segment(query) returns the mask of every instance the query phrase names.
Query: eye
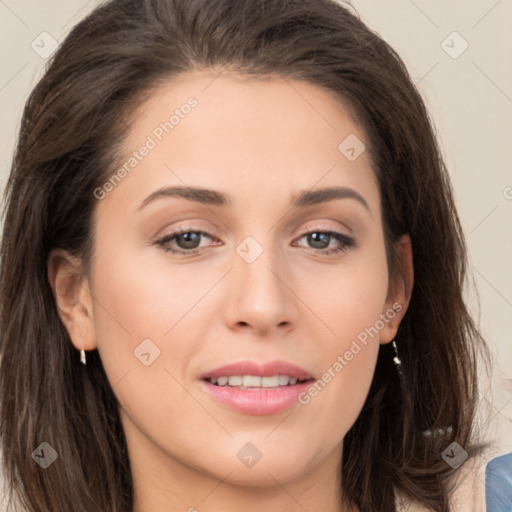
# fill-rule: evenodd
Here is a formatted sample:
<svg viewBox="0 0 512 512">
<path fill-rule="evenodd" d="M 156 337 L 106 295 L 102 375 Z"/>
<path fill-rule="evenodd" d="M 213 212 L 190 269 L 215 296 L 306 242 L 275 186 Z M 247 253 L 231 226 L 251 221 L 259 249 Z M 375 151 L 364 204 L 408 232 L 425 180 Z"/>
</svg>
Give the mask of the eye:
<svg viewBox="0 0 512 512">
<path fill-rule="evenodd" d="M 350 247 L 355 246 L 355 240 L 342 233 L 334 231 L 326 231 L 316 230 L 304 234 L 299 240 L 306 237 L 307 242 L 314 251 L 323 255 L 327 255 L 346 252 Z M 338 244 L 336 247 L 329 247 L 332 241 Z"/>
<path fill-rule="evenodd" d="M 201 238 L 207 238 L 213 241 L 213 237 L 204 231 L 182 228 L 164 236 L 154 243 L 166 253 L 170 253 L 181 256 L 191 256 L 199 253 L 205 246 L 201 246 Z M 304 234 L 298 240 L 306 238 L 309 245 L 313 252 L 323 255 L 328 255 L 346 252 L 350 247 L 355 246 L 355 241 L 350 237 L 342 233 L 334 231 L 328 231 L 316 230 Z M 332 248 L 332 242 L 338 245 Z M 213 245 L 218 245 L 221 243 L 217 241 Z"/>
<path fill-rule="evenodd" d="M 202 237 L 212 238 L 209 234 L 203 231 L 197 231 L 186 229 L 180 229 L 163 237 L 155 242 L 155 244 L 161 247 L 164 252 L 182 255 L 190 255 L 197 254 L 201 248 L 200 243 Z M 179 248 L 174 248 L 171 244 L 173 241 Z"/>
</svg>

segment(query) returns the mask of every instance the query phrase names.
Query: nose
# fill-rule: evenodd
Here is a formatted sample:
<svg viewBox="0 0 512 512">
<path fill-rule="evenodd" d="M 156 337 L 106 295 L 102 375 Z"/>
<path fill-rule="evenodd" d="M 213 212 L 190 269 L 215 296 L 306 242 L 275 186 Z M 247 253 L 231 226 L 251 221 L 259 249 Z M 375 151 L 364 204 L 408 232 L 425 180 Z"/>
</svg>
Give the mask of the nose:
<svg viewBox="0 0 512 512">
<path fill-rule="evenodd" d="M 296 297 L 293 292 L 293 286 L 290 282 L 290 273 L 285 270 L 286 262 L 269 243 L 261 244 L 253 240 L 247 244 L 240 244 L 237 251 L 233 256 L 233 270 L 229 273 L 224 313 L 225 320 L 229 328 L 246 332 L 250 331 L 259 336 L 271 336 L 278 333 L 282 334 L 295 328 L 297 319 Z"/>
</svg>

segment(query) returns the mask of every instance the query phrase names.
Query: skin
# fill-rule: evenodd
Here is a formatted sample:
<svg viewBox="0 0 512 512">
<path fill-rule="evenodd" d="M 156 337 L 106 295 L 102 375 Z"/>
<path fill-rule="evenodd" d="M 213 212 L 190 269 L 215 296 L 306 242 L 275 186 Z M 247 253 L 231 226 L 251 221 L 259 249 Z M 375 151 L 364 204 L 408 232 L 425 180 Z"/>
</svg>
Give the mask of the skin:
<svg viewBox="0 0 512 512">
<path fill-rule="evenodd" d="M 94 253 L 88 275 L 81 270 L 81 262 L 62 251 L 53 251 L 49 261 L 49 278 L 57 298 L 60 314 L 76 349 L 98 349 L 110 382 L 119 401 L 132 467 L 135 491 L 134 512 L 179 510 L 188 511 L 346 511 L 338 499 L 338 470 L 344 436 L 358 416 L 368 392 L 380 344 L 391 342 L 406 311 L 413 283 L 411 247 L 407 235 L 396 245 L 402 278 L 388 278 L 379 192 L 368 150 L 351 162 L 337 148 L 350 133 L 365 141 L 366 135 L 354 122 L 348 109 L 332 94 L 309 83 L 279 78 L 250 80 L 230 72 L 192 71 L 162 85 L 139 109 L 125 145 L 127 159 L 172 112 L 194 95 L 199 104 L 103 199 L 98 201 L 94 218 Z M 397 302 L 402 308 L 307 405 L 296 404 L 285 412 L 264 416 L 241 414 L 217 402 L 202 391 L 199 378 L 204 371 L 246 358 L 258 361 L 285 360 L 304 368 L 319 379 L 365 328 L 370 327 Z M 145 198 L 160 188 L 174 185 L 213 189 L 230 196 L 230 206 L 208 205 L 178 197 L 159 198 L 138 209 Z M 155 241 L 179 228 L 205 231 L 198 254 L 182 257 L 167 253 Z M 338 199 L 307 207 L 291 208 L 291 200 L 301 191 L 331 186 L 349 187 L 363 197 L 369 209 L 353 198 Z M 317 245 L 304 234 L 326 229 L 352 237 L 356 244 L 342 252 L 322 256 L 322 251 L 344 245 L 332 237 Z M 147 367 L 133 355 L 138 345 L 148 337 L 160 349 L 160 355 Z M 256 239 L 264 252 L 248 264 L 235 250 L 248 235 Z M 236 453 L 249 441 L 263 454 L 251 469 L 240 462 Z M 186 251 L 183 238 L 166 244 Z"/>
</svg>

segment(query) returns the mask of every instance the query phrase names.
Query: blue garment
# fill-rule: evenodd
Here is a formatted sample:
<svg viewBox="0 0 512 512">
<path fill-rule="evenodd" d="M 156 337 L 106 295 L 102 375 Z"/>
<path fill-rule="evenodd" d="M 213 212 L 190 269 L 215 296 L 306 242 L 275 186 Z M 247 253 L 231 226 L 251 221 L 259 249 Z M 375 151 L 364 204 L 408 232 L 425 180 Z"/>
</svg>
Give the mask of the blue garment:
<svg viewBox="0 0 512 512">
<path fill-rule="evenodd" d="M 486 512 L 512 512 L 512 453 L 504 455 L 493 459 L 486 465 L 485 480 L 485 490 Z"/>
</svg>

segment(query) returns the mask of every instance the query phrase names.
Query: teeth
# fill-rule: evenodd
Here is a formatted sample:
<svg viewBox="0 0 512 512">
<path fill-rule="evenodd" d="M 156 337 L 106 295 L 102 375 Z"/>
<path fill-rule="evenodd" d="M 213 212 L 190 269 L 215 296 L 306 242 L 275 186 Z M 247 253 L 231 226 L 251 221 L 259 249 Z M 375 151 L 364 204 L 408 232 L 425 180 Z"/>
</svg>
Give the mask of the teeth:
<svg viewBox="0 0 512 512">
<path fill-rule="evenodd" d="M 224 376 L 209 379 L 210 382 L 219 386 L 227 386 L 245 388 L 271 388 L 291 385 L 295 385 L 299 380 L 295 377 L 291 377 L 284 375 L 267 376 L 263 377 L 251 375 L 245 375 L 243 376 Z"/>
<path fill-rule="evenodd" d="M 288 376 L 279 375 L 278 377 L 278 381 L 279 385 L 283 386 L 288 384 L 289 378 Z"/>
<path fill-rule="evenodd" d="M 264 387 L 275 387 L 279 386 L 279 376 L 275 376 L 268 377 L 268 376 L 261 378 L 261 386 Z M 245 383 L 245 378 L 244 381 Z"/>
<path fill-rule="evenodd" d="M 261 387 L 261 384 L 262 378 L 258 376 L 252 376 L 248 375 L 250 376 L 243 376 L 243 386 L 246 387 Z M 230 384 L 231 386 L 231 381 Z"/>
<path fill-rule="evenodd" d="M 243 380 L 241 376 L 230 376 L 228 380 L 228 384 L 231 386 L 241 386 L 243 382 Z"/>
</svg>

